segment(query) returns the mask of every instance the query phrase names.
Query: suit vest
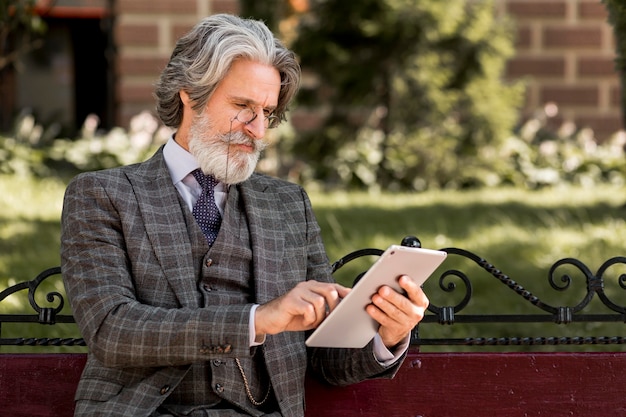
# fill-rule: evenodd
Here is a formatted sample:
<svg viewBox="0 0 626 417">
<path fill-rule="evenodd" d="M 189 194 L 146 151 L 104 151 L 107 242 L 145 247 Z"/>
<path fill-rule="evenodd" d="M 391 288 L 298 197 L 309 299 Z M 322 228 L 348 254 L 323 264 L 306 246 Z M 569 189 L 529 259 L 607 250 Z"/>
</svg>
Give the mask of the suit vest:
<svg viewBox="0 0 626 417">
<path fill-rule="evenodd" d="M 231 186 L 229 192 L 219 233 L 213 245 L 210 249 L 201 230 L 183 199 L 179 198 L 190 238 L 195 272 L 198 279 L 198 289 L 202 295 L 203 306 L 255 303 L 255 297 L 252 264 L 252 250 L 246 213 L 237 186 Z M 219 395 L 220 383 L 213 380 L 213 374 L 219 371 L 220 375 L 231 375 L 227 382 L 237 384 L 236 391 L 242 393 L 241 398 L 225 399 L 252 414 L 263 415 L 245 396 L 244 382 L 234 359 L 228 358 L 196 363 L 192 365 L 186 376 L 163 404 L 170 413 L 186 415 L 194 409 L 219 408 L 225 407 L 224 399 Z M 258 401 L 265 397 L 269 384 L 261 349 L 253 349 L 255 354 L 239 360 L 248 381 L 252 396 Z"/>
</svg>

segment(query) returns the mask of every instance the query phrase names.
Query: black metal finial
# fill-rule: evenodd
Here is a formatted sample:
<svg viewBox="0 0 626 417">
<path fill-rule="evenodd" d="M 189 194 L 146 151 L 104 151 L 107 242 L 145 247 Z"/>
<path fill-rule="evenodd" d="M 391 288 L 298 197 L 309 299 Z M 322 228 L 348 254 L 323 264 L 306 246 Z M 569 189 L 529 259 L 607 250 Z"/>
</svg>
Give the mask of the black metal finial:
<svg viewBox="0 0 626 417">
<path fill-rule="evenodd" d="M 413 236 L 407 236 L 403 238 L 401 242 L 401 246 L 419 248 L 421 248 L 421 243 L 419 239 L 417 237 Z"/>
</svg>

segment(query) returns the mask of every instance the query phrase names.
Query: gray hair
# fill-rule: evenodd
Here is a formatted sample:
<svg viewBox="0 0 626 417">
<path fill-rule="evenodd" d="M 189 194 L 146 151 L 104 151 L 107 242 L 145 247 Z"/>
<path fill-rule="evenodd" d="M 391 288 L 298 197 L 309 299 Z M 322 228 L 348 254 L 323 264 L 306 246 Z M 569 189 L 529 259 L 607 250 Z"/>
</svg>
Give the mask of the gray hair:
<svg viewBox="0 0 626 417">
<path fill-rule="evenodd" d="M 181 90 L 186 91 L 194 104 L 193 109 L 197 112 L 203 109 L 219 83 L 225 77 L 235 59 L 243 58 L 269 65 L 277 69 L 281 78 L 281 86 L 277 107 L 274 113 L 281 120 L 285 120 L 285 114 L 288 105 L 295 95 L 300 85 L 301 70 L 294 53 L 286 48 L 272 33 L 263 22 L 225 14 L 217 14 L 205 18 L 189 32 L 178 40 L 168 63 L 156 84 L 155 95 L 157 102 L 156 110 L 163 123 L 169 127 L 177 128 L 182 121 L 183 105 L 179 95 Z"/>
</svg>

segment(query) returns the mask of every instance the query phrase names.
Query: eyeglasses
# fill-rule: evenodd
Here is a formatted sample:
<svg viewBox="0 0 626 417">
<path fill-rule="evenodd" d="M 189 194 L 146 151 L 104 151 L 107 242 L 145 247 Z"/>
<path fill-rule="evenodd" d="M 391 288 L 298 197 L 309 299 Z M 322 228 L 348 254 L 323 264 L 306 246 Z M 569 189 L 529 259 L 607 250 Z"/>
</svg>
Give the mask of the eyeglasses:
<svg viewBox="0 0 626 417">
<path fill-rule="evenodd" d="M 240 110 L 235 116 L 232 121 L 236 120 L 243 124 L 247 125 L 251 123 L 258 117 L 258 113 L 248 107 L 247 107 Z M 267 129 L 276 128 L 280 123 L 280 117 L 272 113 L 264 117 L 264 127 Z"/>
</svg>

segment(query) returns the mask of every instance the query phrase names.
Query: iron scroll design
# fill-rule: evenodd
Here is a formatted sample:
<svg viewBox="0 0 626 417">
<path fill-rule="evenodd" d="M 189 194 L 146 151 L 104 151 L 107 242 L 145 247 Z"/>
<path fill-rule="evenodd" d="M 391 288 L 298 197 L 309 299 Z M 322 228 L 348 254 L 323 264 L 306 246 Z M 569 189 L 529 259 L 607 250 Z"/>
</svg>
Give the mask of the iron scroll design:
<svg viewBox="0 0 626 417">
<path fill-rule="evenodd" d="M 448 269 L 439 274 L 438 289 L 447 293 L 453 293 L 458 302 L 448 305 L 436 305 L 432 301 L 424 318 L 411 334 L 411 344 L 419 346 L 430 345 L 465 346 L 558 345 L 626 345 L 626 336 L 526 337 L 479 337 L 474 333 L 471 337 L 453 338 L 422 337 L 419 330 L 432 325 L 452 325 L 470 323 L 488 324 L 499 323 L 552 323 L 566 325 L 577 322 L 626 324 L 626 306 L 611 298 L 605 290 L 606 275 L 619 265 L 626 268 L 626 257 L 618 256 L 607 259 L 594 274 L 583 262 L 573 258 L 564 258 L 553 264 L 549 270 L 548 281 L 551 288 L 557 291 L 564 291 L 572 286 L 573 278 L 568 274 L 558 274 L 562 267 L 573 268 L 585 277 L 586 291 L 579 302 L 572 306 L 558 306 L 547 303 L 481 257 L 464 249 L 449 247 L 440 250 L 469 260 L 540 312 L 539 314 L 469 314 L 464 311 L 471 301 L 474 291 L 472 280 L 468 274 L 458 269 Z M 75 323 L 74 316 L 61 313 L 65 305 L 64 295 L 57 291 L 48 292 L 45 296 L 48 306 L 42 306 L 37 301 L 37 294 L 42 292 L 41 284 L 52 277 L 61 278 L 60 266 L 45 270 L 32 280 L 18 283 L 0 291 L 0 306 L 9 296 L 27 290 L 29 304 L 34 313 L 28 314 L 0 314 L 0 345 L 27 346 L 86 346 L 83 338 L 3 338 L 2 327 L 4 323 L 38 323 L 44 325 L 53 325 L 57 323 Z M 367 248 L 351 252 L 331 265 L 333 273 L 351 261 L 366 256 L 380 256 L 384 250 Z M 596 296 L 609 312 L 593 313 L 584 311 Z M 402 246 L 422 247 L 418 238 L 408 235 L 401 242 Z M 626 272 L 617 276 L 616 290 L 626 292 Z M 355 278 L 355 285 L 363 274 Z M 618 297 L 623 301 L 626 297 Z"/>
<path fill-rule="evenodd" d="M 617 265 L 626 266 L 626 256 L 617 256 L 606 260 L 595 274 L 582 262 L 573 258 L 564 258 L 554 263 L 549 270 L 548 281 L 551 288 L 557 291 L 566 291 L 572 284 L 572 276 L 568 274 L 558 275 L 560 268 L 566 266 L 573 267 L 584 276 L 586 283 L 586 292 L 579 302 L 572 306 L 555 306 L 544 301 L 481 257 L 469 251 L 453 247 L 447 247 L 439 250 L 468 259 L 527 302 L 540 311 L 540 314 L 469 314 L 462 311 L 470 304 L 474 291 L 472 280 L 466 273 L 457 269 L 447 269 L 439 275 L 438 289 L 449 294 L 457 291 L 461 283 L 465 293 L 457 294 L 459 301 L 453 305 L 436 305 L 431 302 L 426 315 L 421 322 L 413 331 L 411 337 L 411 345 L 501 346 L 522 345 L 571 345 L 626 344 L 626 336 L 526 337 L 476 337 L 454 338 L 420 337 L 420 328 L 433 324 L 448 325 L 474 323 L 483 324 L 506 323 L 551 323 L 565 325 L 578 322 L 597 323 L 626 323 L 626 305 L 620 304 L 605 292 L 605 276 L 609 270 Z M 333 272 L 350 261 L 366 255 L 380 255 L 384 251 L 377 249 L 363 249 L 349 254 L 333 264 Z M 584 310 L 596 296 L 609 311 L 608 313 L 584 313 Z M 422 247 L 419 238 L 408 236 L 400 243 L 405 246 Z M 621 273 L 617 278 L 618 288 L 626 291 L 626 273 Z M 356 283 L 362 274 L 354 281 Z M 619 299 L 626 300 L 626 296 Z"/>
<path fill-rule="evenodd" d="M 65 304 L 65 298 L 60 292 L 56 291 L 48 292 L 45 297 L 46 301 L 51 304 L 48 306 L 41 306 L 37 301 L 37 295 L 42 283 L 52 277 L 60 277 L 61 271 L 61 267 L 53 267 L 43 271 L 32 280 L 20 282 L 5 289 L 0 294 L 0 304 L 10 296 L 21 291 L 27 291 L 29 304 L 33 311 L 31 314 L 0 314 L 0 346 L 4 345 L 23 346 L 85 346 L 86 344 L 82 338 L 42 338 L 30 337 L 6 338 L 2 337 L 2 325 L 5 323 L 38 323 L 44 325 L 53 325 L 57 323 L 75 323 L 75 319 L 72 315 L 64 314 L 60 314 Z"/>
</svg>

